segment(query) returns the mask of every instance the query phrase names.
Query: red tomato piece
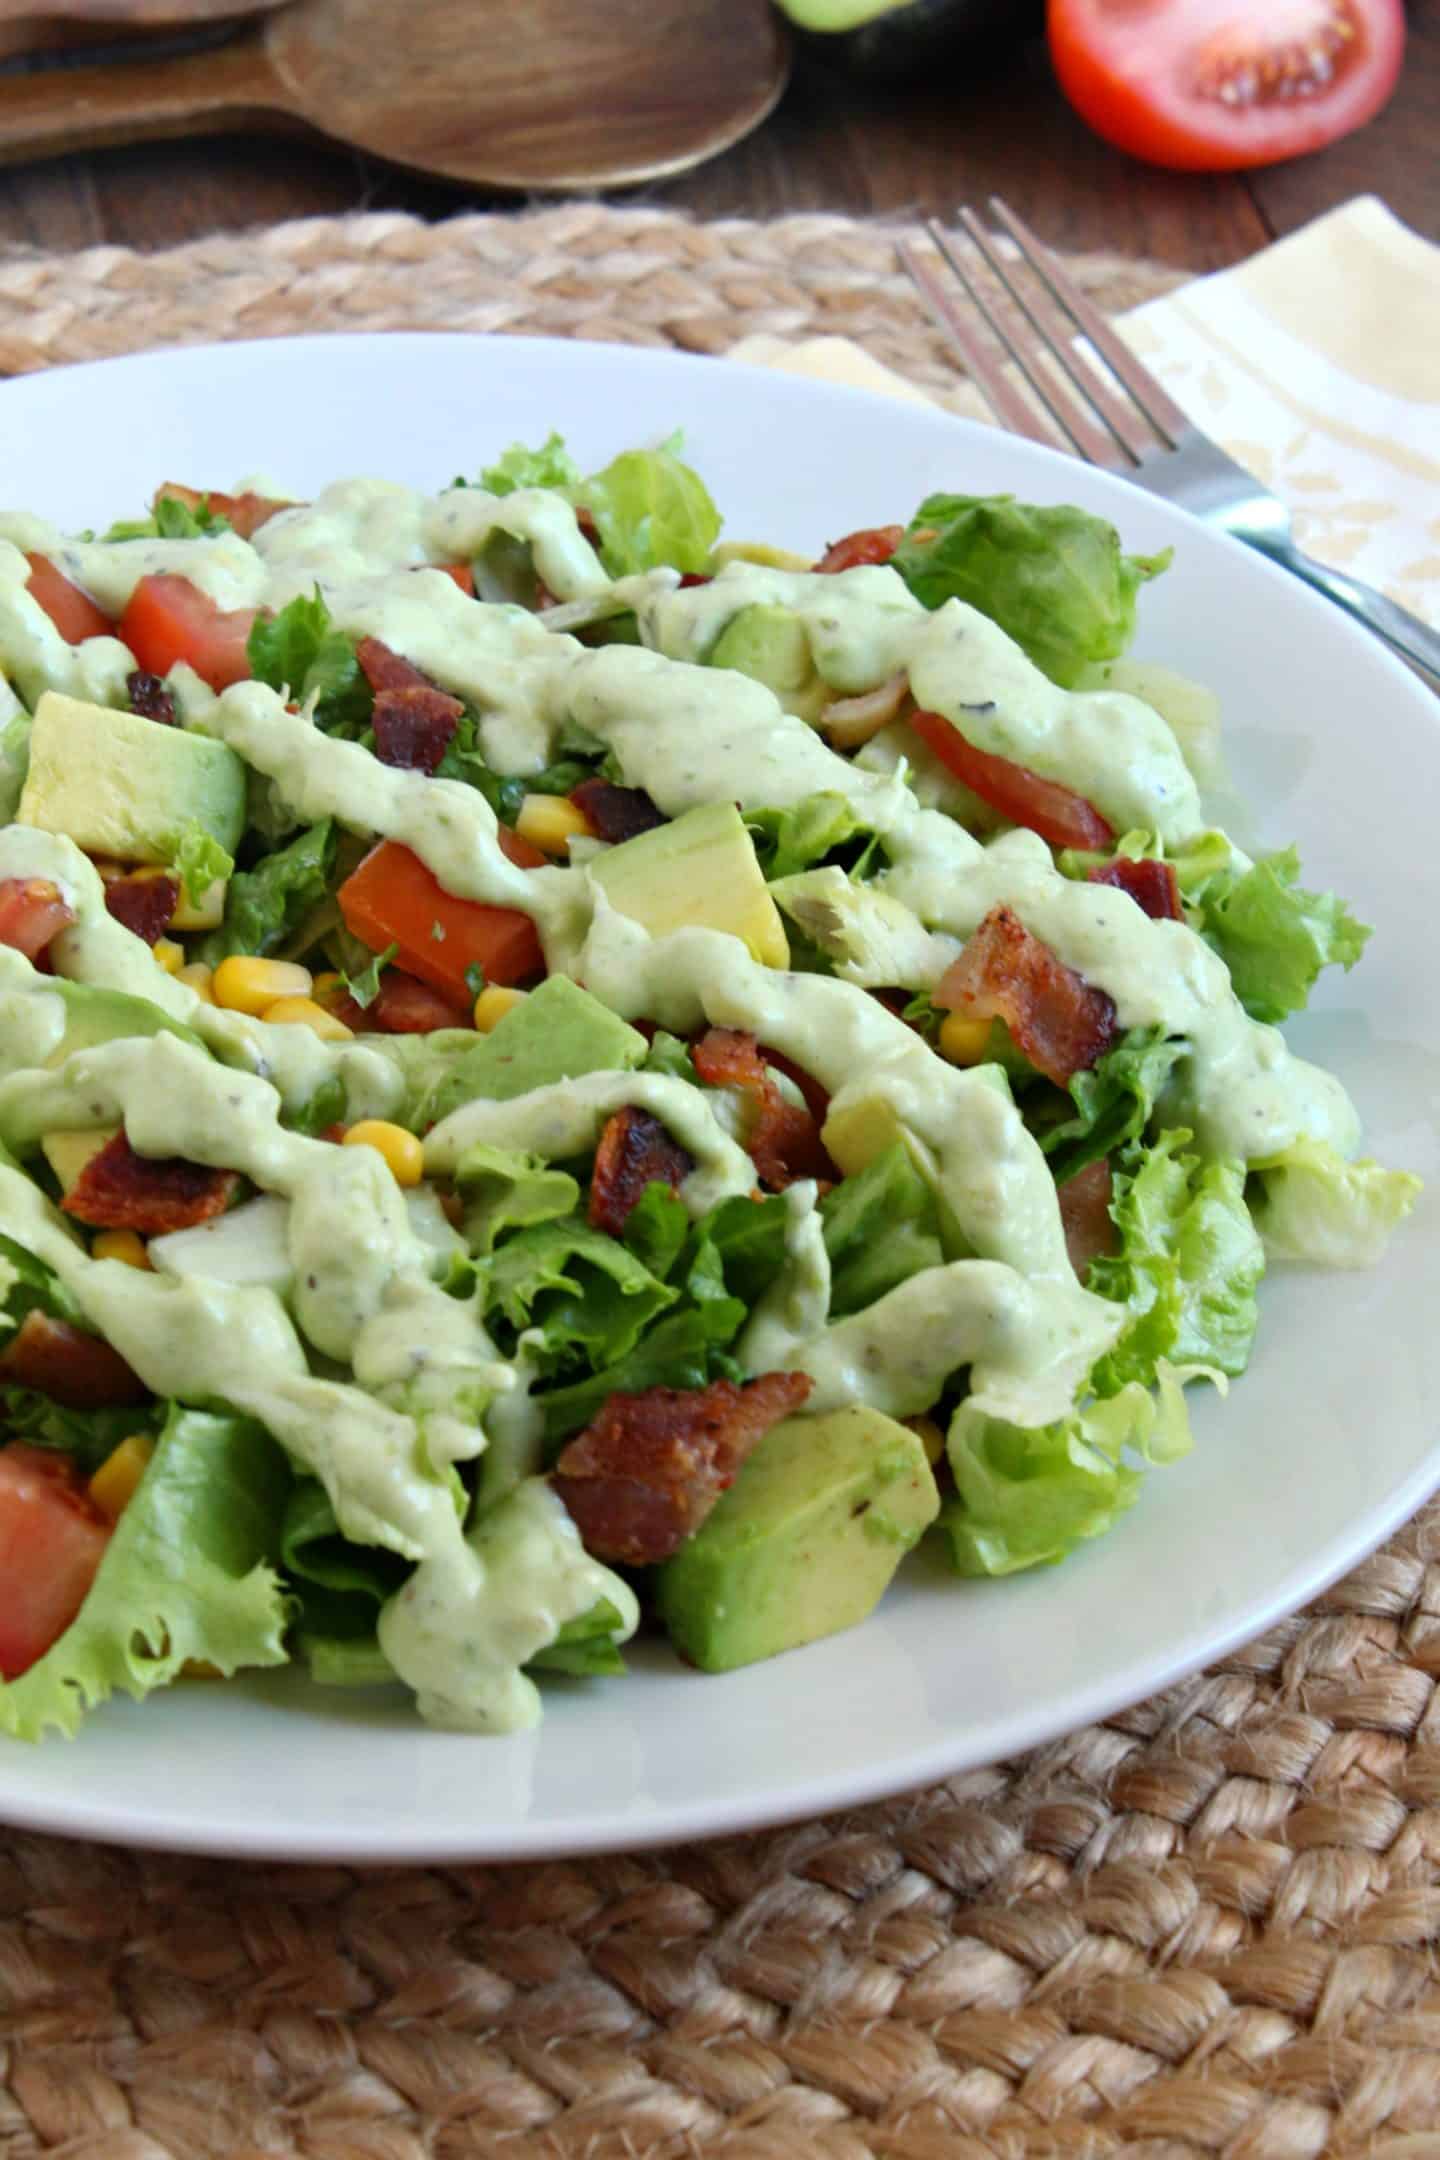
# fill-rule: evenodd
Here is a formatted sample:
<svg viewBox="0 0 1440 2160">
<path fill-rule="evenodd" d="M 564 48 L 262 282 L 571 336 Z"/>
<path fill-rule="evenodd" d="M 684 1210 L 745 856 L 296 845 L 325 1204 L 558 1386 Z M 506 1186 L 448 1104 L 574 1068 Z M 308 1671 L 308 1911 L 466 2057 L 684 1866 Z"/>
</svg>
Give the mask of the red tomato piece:
<svg viewBox="0 0 1440 2160">
<path fill-rule="evenodd" d="M 379 991 L 362 1025 L 388 1033 L 422 1033 L 469 1024 L 473 1000 L 466 991 L 458 999 L 396 966 L 382 971 Z"/>
<path fill-rule="evenodd" d="M 815 566 L 818 573 L 831 574 L 865 565 L 883 565 L 889 561 L 904 537 L 904 528 L 898 525 L 858 530 L 829 545 Z"/>
<path fill-rule="evenodd" d="M 0 878 L 0 944 L 17 950 L 30 960 L 35 960 L 57 933 L 73 924 L 77 918 L 57 887 L 47 878 Z"/>
<path fill-rule="evenodd" d="M 434 566 L 439 568 L 452 579 L 463 594 L 474 598 L 474 584 L 472 567 L 467 561 Z"/>
<path fill-rule="evenodd" d="M 543 971 L 543 955 L 533 919 L 521 910 L 473 902 L 448 894 L 418 856 L 398 842 L 380 841 L 336 895 L 348 930 L 371 950 L 382 951 L 394 943 L 400 965 L 458 1003 L 468 997 L 467 972 L 478 966 L 487 982 L 511 986 Z"/>
<path fill-rule="evenodd" d="M 1047 0 L 1051 57 L 1062 88 L 1076 110 L 1105 140 L 1141 159 L 1170 169 L 1216 171 L 1262 166 L 1316 149 L 1362 126 L 1386 105 L 1400 73 L 1406 39 L 1402 0 L 1288 0 L 1264 9 L 1230 0 Z"/>
<path fill-rule="evenodd" d="M 179 502 L 194 513 L 207 508 L 213 515 L 224 517 L 236 534 L 249 540 L 257 530 L 279 511 L 296 506 L 291 500 L 265 497 L 249 491 L 237 496 L 214 491 L 196 490 L 178 483 L 166 482 L 156 491 L 155 504 L 166 498 Z"/>
<path fill-rule="evenodd" d="M 1053 847 L 1099 850 L 1114 846 L 1114 830 L 1083 796 L 1016 763 L 978 749 L 942 715 L 916 709 L 909 723 L 954 775 L 1001 815 L 1036 832 Z"/>
<path fill-rule="evenodd" d="M 90 1500 L 73 1467 L 65 1458 L 17 1442 L 0 1449 L 0 1581 L 5 1587 L 0 1603 L 0 1679 L 13 1680 L 26 1671 L 58 1640 L 79 1612 L 104 1554 L 111 1528 Z"/>
<path fill-rule="evenodd" d="M 114 627 L 110 619 L 84 591 L 63 575 L 50 559 L 42 554 L 26 553 L 30 574 L 27 588 L 31 596 L 47 614 L 63 638 L 72 645 L 91 637 L 110 634 Z"/>
<path fill-rule="evenodd" d="M 225 611 L 185 577 L 161 572 L 143 577 L 135 587 L 117 630 L 143 671 L 164 677 L 178 662 L 186 662 L 216 692 L 251 677 L 247 643 L 257 610 Z"/>
</svg>

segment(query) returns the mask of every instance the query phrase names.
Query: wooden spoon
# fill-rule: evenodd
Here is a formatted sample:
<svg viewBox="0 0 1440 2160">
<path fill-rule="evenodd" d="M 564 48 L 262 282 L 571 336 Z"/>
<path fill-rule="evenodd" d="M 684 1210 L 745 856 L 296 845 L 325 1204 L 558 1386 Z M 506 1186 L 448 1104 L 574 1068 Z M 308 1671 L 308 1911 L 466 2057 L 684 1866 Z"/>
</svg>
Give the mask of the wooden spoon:
<svg viewBox="0 0 1440 2160">
<path fill-rule="evenodd" d="M 0 0 L 0 60 L 22 53 L 72 49 L 78 46 L 211 25 L 222 19 L 253 14 L 284 4 L 284 0 L 37 0 Z"/>
<path fill-rule="evenodd" d="M 0 85 L 0 162 L 148 139 L 277 125 L 311 129 L 397 163 L 484 187 L 561 192 L 640 181 L 679 171 L 727 147 L 761 121 L 777 102 L 788 74 L 789 39 L 768 0 L 410 0 L 294 0 L 222 46 L 203 52 L 23 74 Z"/>
</svg>

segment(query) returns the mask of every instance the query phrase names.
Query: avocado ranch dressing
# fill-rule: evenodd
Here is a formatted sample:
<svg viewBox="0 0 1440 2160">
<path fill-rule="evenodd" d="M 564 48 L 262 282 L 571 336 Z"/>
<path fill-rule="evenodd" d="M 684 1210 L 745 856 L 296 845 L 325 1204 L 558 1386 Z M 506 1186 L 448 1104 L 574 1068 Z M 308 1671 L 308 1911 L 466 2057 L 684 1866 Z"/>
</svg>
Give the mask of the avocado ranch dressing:
<svg viewBox="0 0 1440 2160">
<path fill-rule="evenodd" d="M 756 681 L 687 664 L 743 606 L 782 603 L 799 611 L 824 678 L 848 695 L 908 667 L 924 704 L 958 718 L 976 742 L 1082 787 L 1119 828 L 1144 823 L 1177 839 L 1201 825 L 1194 789 L 1165 723 L 1136 699 L 1056 691 L 991 624 L 954 602 L 930 617 L 887 569 L 819 577 L 734 563 L 709 585 L 680 591 L 669 572 L 612 587 L 561 497 L 455 490 L 432 502 L 381 482 L 357 481 L 269 521 L 255 541 L 65 543 L 59 565 L 115 608 L 147 568 L 177 568 L 232 605 L 279 605 L 320 578 L 339 626 L 375 636 L 478 707 L 484 753 L 499 770 L 538 771 L 567 722 L 589 728 L 668 815 L 716 798 L 776 809 L 826 790 L 844 795 L 883 838 L 891 863 L 876 888 L 926 929 L 963 939 L 1001 898 L 1116 1006 L 1122 1028 L 1160 1023 L 1194 1044 L 1177 1080 L 1175 1109 L 1215 1151 L 1258 1157 L 1307 1132 L 1351 1152 L 1359 1133 L 1344 1091 L 1242 1013 L 1221 963 L 1184 925 L 1151 921 L 1122 893 L 1063 880 L 1036 836 L 1013 831 L 985 847 L 891 776 L 852 766 Z M 319 1351 L 350 1364 L 355 1382 L 310 1374 L 297 1327 L 273 1291 L 151 1276 L 91 1258 L 26 1177 L 0 1166 L 0 1211 L 157 1394 L 231 1402 L 258 1419 L 325 1484 L 345 1534 L 401 1551 L 417 1569 L 381 1617 L 381 1646 L 435 1721 L 495 1731 L 534 1721 L 538 1702 L 519 1665 L 603 1597 L 635 1626 L 630 1591 L 584 1552 L 567 1514 L 539 1479 L 528 1359 L 500 1360 L 472 1305 L 438 1288 L 381 1158 L 288 1134 L 276 1120 L 333 1075 L 345 1086 L 348 1117 L 385 1114 L 401 1093 L 397 1062 L 361 1042 L 341 1045 L 218 1010 L 160 972 L 144 944 L 106 914 L 99 874 L 71 842 L 13 825 L 0 833 L 0 875 L 53 876 L 80 916 L 52 947 L 61 975 L 142 996 L 201 1037 L 212 1057 L 167 1034 L 80 1051 L 51 1071 L 65 1025 L 59 995 L 15 954 L 0 959 L 0 1137 L 122 1121 L 137 1148 L 242 1169 L 264 1190 L 288 1196 L 296 1320 Z M 532 914 L 552 969 L 574 974 L 622 1016 L 749 1029 L 816 1075 L 840 1116 L 861 1102 L 891 1115 L 929 1174 L 962 1251 L 856 1315 L 827 1325 L 828 1281 L 812 1195 L 792 1196 L 788 1267 L 741 1337 L 746 1370 L 795 1365 L 816 1379 L 812 1409 L 865 1401 L 899 1416 L 929 1404 L 944 1373 L 968 1361 L 979 1405 L 1029 1425 L 1062 1416 L 1122 1317 L 1073 1278 L 1048 1168 L 995 1071 L 952 1068 L 853 982 L 758 967 L 734 938 L 697 928 L 654 940 L 607 904 L 583 867 L 522 872 L 499 849 L 495 816 L 477 790 L 385 766 L 360 746 L 328 739 L 263 684 L 185 697 L 185 722 L 235 748 L 296 815 L 404 841 L 452 893 Z M 427 1170 L 445 1173 L 477 1139 L 546 1156 L 577 1152 L 622 1101 L 650 1106 L 696 1159 L 682 1196 L 693 1214 L 754 1182 L 751 1167 L 702 1091 L 647 1074 L 611 1074 L 455 1111 L 426 1138 Z M 537 572 L 563 601 L 633 599 L 644 635 L 664 649 L 584 648 L 520 609 L 478 608 L 425 559 L 473 552 L 497 528 L 532 545 Z M 68 647 L 23 588 L 24 558 L 0 536 L 0 661 L 31 701 L 45 684 L 119 703 L 131 658 L 114 638 Z M 484 1450 L 486 1405 L 511 1460 L 509 1496 L 463 1533 L 446 1467 Z"/>
</svg>

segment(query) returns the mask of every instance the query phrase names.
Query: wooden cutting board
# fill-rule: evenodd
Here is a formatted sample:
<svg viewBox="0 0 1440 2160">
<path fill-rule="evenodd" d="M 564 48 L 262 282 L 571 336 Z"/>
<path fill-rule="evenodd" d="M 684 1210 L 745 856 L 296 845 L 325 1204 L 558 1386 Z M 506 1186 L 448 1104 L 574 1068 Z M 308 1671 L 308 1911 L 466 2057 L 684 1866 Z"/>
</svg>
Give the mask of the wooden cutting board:
<svg viewBox="0 0 1440 2160">
<path fill-rule="evenodd" d="M 7 162 L 148 138 L 279 127 L 317 132 L 396 163 L 486 188 L 563 192 L 637 182 L 682 170 L 726 148 L 764 119 L 784 89 L 789 63 L 788 37 L 768 0 L 387 0 L 293 0 L 218 47 L 159 58 L 136 52 L 100 65 L 68 66 L 9 77 L 0 87 L 0 160 Z"/>
</svg>

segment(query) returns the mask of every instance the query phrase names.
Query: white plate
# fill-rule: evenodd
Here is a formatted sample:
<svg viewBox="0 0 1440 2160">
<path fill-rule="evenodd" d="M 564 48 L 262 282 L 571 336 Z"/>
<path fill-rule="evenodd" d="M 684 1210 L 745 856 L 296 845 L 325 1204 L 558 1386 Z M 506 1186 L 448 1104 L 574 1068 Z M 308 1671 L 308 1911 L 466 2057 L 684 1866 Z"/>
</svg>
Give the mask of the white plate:
<svg viewBox="0 0 1440 2160">
<path fill-rule="evenodd" d="M 1300 841 L 1309 882 L 1339 888 L 1378 931 L 1359 973 L 1326 982 L 1291 1038 L 1340 1073 L 1361 1103 L 1369 1152 L 1425 1175 L 1429 1190 L 1384 1267 L 1367 1274 L 1278 1273 L 1265 1285 L 1257 1356 L 1227 1405 L 1195 1393 L 1196 1449 L 1185 1464 L 1151 1478 L 1129 1518 L 1056 1571 L 965 1586 L 920 1562 L 864 1628 L 743 1673 L 704 1679 L 648 1647 L 623 1683 L 551 1685 L 541 1732 L 500 1742 L 429 1733 L 393 1695 L 314 1694 L 286 1675 L 107 1706 L 72 1745 L 0 1746 L 0 1817 L 26 1826 L 142 1844 L 274 1857 L 392 1861 L 537 1856 L 735 1831 L 861 1801 L 1008 1755 L 1150 1694 L 1253 1635 L 1316 1593 L 1406 1518 L 1439 1482 L 1440 1339 L 1431 1291 L 1440 1244 L 1436 1175 L 1440 1034 L 1434 942 L 1439 915 L 1440 706 L 1345 617 L 1264 562 L 1155 501 L 1055 455 L 940 414 L 762 372 L 666 354 L 508 339 L 364 335 L 167 352 L 33 377 L 0 388 L 0 471 L 7 500 L 81 527 L 137 511 L 161 478 L 221 486 L 263 468 L 300 493 L 361 470 L 433 487 L 559 425 L 585 467 L 679 424 L 734 533 L 810 550 L 848 529 L 905 517 L 932 488 L 1077 501 L 1114 518 L 1131 548 L 1176 547 L 1175 567 L 1143 595 L 1140 651 L 1211 682 L 1223 696 L 1237 778 L 1256 797 L 1267 842 Z"/>
</svg>

